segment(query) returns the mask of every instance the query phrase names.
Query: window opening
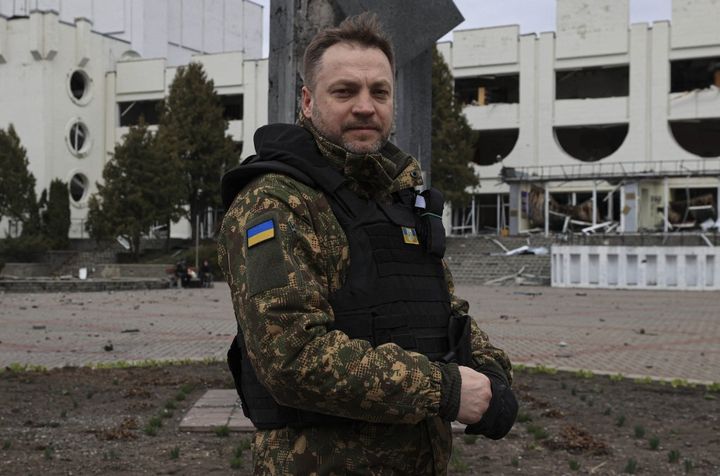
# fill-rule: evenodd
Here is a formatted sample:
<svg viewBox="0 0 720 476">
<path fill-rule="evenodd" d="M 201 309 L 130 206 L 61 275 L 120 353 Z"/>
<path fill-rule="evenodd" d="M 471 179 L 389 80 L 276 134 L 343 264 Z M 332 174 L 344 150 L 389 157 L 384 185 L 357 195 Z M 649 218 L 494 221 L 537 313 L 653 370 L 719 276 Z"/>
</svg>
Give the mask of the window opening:
<svg viewBox="0 0 720 476">
<path fill-rule="evenodd" d="M 455 81 L 455 93 L 459 101 L 464 105 L 485 105 L 499 103 L 508 103 L 513 104 L 519 102 L 519 74 L 512 75 L 482 76 L 463 78 L 457 78 Z"/>
<path fill-rule="evenodd" d="M 619 97 L 625 97 L 629 95 L 629 66 L 615 66 L 613 67 L 598 67 L 556 71 L 556 100 Z"/>
<path fill-rule="evenodd" d="M 70 78 L 70 88 L 72 96 L 77 100 L 81 100 L 85 97 L 88 87 L 89 79 L 85 73 L 79 70 L 73 72 Z"/>
<path fill-rule="evenodd" d="M 72 153 L 77 156 L 82 155 L 87 152 L 90 143 L 89 138 L 89 132 L 86 125 L 82 122 L 76 121 L 71 126 L 68 132 L 68 144 Z"/>
<path fill-rule="evenodd" d="M 703 119 L 701 120 L 675 121 L 670 122 L 670 128 L 675 140 L 682 148 L 691 153 L 701 157 L 716 157 L 720 156 L 720 119 Z"/>
<path fill-rule="evenodd" d="M 692 228 L 699 227 L 709 220 L 715 221 L 718 217 L 718 211 L 717 207 L 718 203 L 717 188 L 672 188 L 669 190 L 670 196 L 670 200 L 668 204 L 668 220 L 670 224 L 678 228 Z M 663 207 L 658 207 L 658 211 L 662 213 Z"/>
<path fill-rule="evenodd" d="M 88 187 L 88 180 L 86 176 L 82 174 L 78 173 L 72 176 L 69 186 L 70 190 L 70 195 L 73 201 L 78 202 L 82 201 L 86 194 Z"/>
<path fill-rule="evenodd" d="M 234 120 L 242 120 L 244 111 L 243 104 L 243 96 L 241 93 L 236 95 L 220 95 L 220 99 L 224 109 L 223 115 L 225 119 L 229 121 Z"/>
<path fill-rule="evenodd" d="M 142 117 L 146 125 L 155 125 L 159 124 L 159 118 L 164 104 L 163 100 L 144 100 L 138 101 L 122 102 L 118 103 L 120 114 L 120 127 L 126 127 L 135 126 L 139 124 Z"/>
<path fill-rule="evenodd" d="M 720 88 L 720 57 L 710 57 L 685 60 L 671 61 L 671 93 L 691 91 L 698 89 L 704 89 L 713 85 Z"/>
<path fill-rule="evenodd" d="M 559 127 L 555 127 L 554 130 L 557 141 L 561 148 L 572 157 L 585 162 L 595 162 L 611 155 L 617 151 L 623 143 L 628 133 L 628 124 L 616 125 L 579 126 Z"/>
<path fill-rule="evenodd" d="M 503 160 L 511 153 L 515 146 L 519 136 L 519 129 L 501 129 L 499 130 L 491 130 L 473 131 L 476 138 L 475 145 L 475 151 L 473 160 L 477 165 L 485 166 L 494 164 Z"/>
</svg>

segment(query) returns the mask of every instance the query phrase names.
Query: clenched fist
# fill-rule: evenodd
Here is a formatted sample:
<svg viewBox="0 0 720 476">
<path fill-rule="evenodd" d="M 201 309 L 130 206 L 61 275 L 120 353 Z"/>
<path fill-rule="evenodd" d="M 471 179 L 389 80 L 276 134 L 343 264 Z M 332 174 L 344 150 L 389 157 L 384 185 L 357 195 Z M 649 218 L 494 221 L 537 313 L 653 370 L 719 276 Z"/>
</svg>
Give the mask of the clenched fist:
<svg viewBox="0 0 720 476">
<path fill-rule="evenodd" d="M 488 408 L 492 397 L 491 383 L 487 376 L 468 367 L 462 366 L 458 367 L 461 378 L 461 387 L 460 406 L 457 417 L 457 421 L 464 424 L 469 425 L 479 422 L 485 412 Z"/>
</svg>

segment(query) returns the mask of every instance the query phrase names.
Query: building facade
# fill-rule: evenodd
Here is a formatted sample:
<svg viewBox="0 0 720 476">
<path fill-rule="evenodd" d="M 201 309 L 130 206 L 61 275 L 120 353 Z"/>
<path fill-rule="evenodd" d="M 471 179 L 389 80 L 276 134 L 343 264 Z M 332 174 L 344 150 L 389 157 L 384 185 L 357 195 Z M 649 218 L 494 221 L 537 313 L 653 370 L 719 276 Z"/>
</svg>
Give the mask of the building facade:
<svg viewBox="0 0 720 476">
<path fill-rule="evenodd" d="M 31 172 L 36 178 L 38 195 L 56 177 L 69 184 L 71 211 L 71 238 L 84 238 L 88 199 L 102 179 L 102 171 L 117 143 L 142 114 L 151 125 L 157 124 L 156 104 L 167 95 L 177 69 L 167 58 L 141 59 L 132 43 L 97 31 L 87 18 L 78 18 L 72 23 L 65 22 L 57 11 L 34 11 L 25 16 L 0 17 L 0 129 L 13 124 L 27 152 Z M 237 144 L 238 155 L 252 153 L 252 132 L 267 121 L 267 60 L 250 60 L 240 51 L 193 55 L 190 60 L 202 63 L 208 77 L 212 79 L 224 105 L 229 122 L 228 133 Z M 190 224 L 182 221 L 171 228 L 172 236 L 181 238 L 190 236 Z M 1 233 L 16 235 L 21 229 L 4 218 L 0 224 Z"/>
<path fill-rule="evenodd" d="M 192 55 L 228 52 L 242 52 L 247 59 L 260 59 L 262 51 L 262 6 L 248 0 L 0 0 L 0 15 L 8 18 L 29 16 L 33 11 L 56 12 L 61 22 L 72 24 L 78 18 L 83 18 L 92 23 L 92 31 L 125 41 L 129 44 L 128 53 L 145 58 L 165 58 L 169 66 L 187 65 Z"/>
<path fill-rule="evenodd" d="M 720 177 L 720 33 L 716 21 L 720 16 L 720 0 L 673 0 L 672 21 L 629 25 L 629 0 L 557 0 L 557 32 L 520 35 L 517 25 L 455 32 L 454 42 L 439 45 L 455 76 L 456 92 L 465 105 L 464 111 L 477 135 L 475 166 L 480 182 L 470 208 L 452 213 L 455 233 L 509 230 L 514 234 L 533 229 L 547 232 L 616 230 L 625 232 L 660 231 L 717 226 L 717 208 Z"/>
<path fill-rule="evenodd" d="M 720 15 L 720 0 L 673 0 L 672 22 L 629 25 L 629 0 L 557 0 L 557 32 L 521 35 L 516 25 L 455 32 L 454 42 L 438 45 L 454 74 L 456 92 L 477 138 L 474 166 L 480 180 L 469 208 L 452 210 L 453 233 L 546 231 L 668 231 L 717 226 L 720 183 L 720 32 L 715 21 Z M 165 97 L 179 65 L 200 61 L 225 105 L 231 135 L 242 158 L 251 155 L 253 131 L 267 122 L 268 62 L 260 59 L 262 7 L 246 0 L 0 0 L 0 129 L 13 123 L 27 151 L 39 194 L 56 177 L 69 183 L 72 213 L 71 237 L 87 237 L 84 227 L 88 200 L 115 145 L 142 114 L 152 127 L 157 123 L 156 104 Z M 172 226 L 172 236 L 189 237 L 190 225 L 183 222 Z M 0 223 L 0 233 L 17 232 L 6 220 Z"/>
</svg>

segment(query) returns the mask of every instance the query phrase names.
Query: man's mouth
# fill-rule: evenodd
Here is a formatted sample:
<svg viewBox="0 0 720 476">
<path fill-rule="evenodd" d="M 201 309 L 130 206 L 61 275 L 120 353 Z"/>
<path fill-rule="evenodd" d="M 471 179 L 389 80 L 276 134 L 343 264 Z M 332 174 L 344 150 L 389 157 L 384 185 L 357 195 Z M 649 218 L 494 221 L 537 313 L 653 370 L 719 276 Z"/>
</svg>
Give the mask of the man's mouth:
<svg viewBox="0 0 720 476">
<path fill-rule="evenodd" d="M 371 125 L 355 125 L 344 128 L 347 131 L 378 131 L 379 129 L 378 127 Z"/>
</svg>

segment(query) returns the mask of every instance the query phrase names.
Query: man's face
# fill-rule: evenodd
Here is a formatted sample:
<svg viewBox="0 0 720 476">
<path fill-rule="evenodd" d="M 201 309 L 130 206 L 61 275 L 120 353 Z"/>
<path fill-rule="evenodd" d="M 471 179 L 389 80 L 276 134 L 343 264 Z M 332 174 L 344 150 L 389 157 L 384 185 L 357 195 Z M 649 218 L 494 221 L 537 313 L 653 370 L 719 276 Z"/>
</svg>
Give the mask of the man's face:
<svg viewBox="0 0 720 476">
<path fill-rule="evenodd" d="M 302 111 L 304 116 L 310 119 L 321 134 L 334 143 L 354 153 L 361 154 L 378 152 L 388 140 L 392 128 L 393 118 L 393 108 L 394 80 L 390 64 L 384 53 L 380 49 L 339 42 L 325 51 L 316 71 L 315 84 L 312 91 L 305 85 L 302 89 Z"/>
</svg>

